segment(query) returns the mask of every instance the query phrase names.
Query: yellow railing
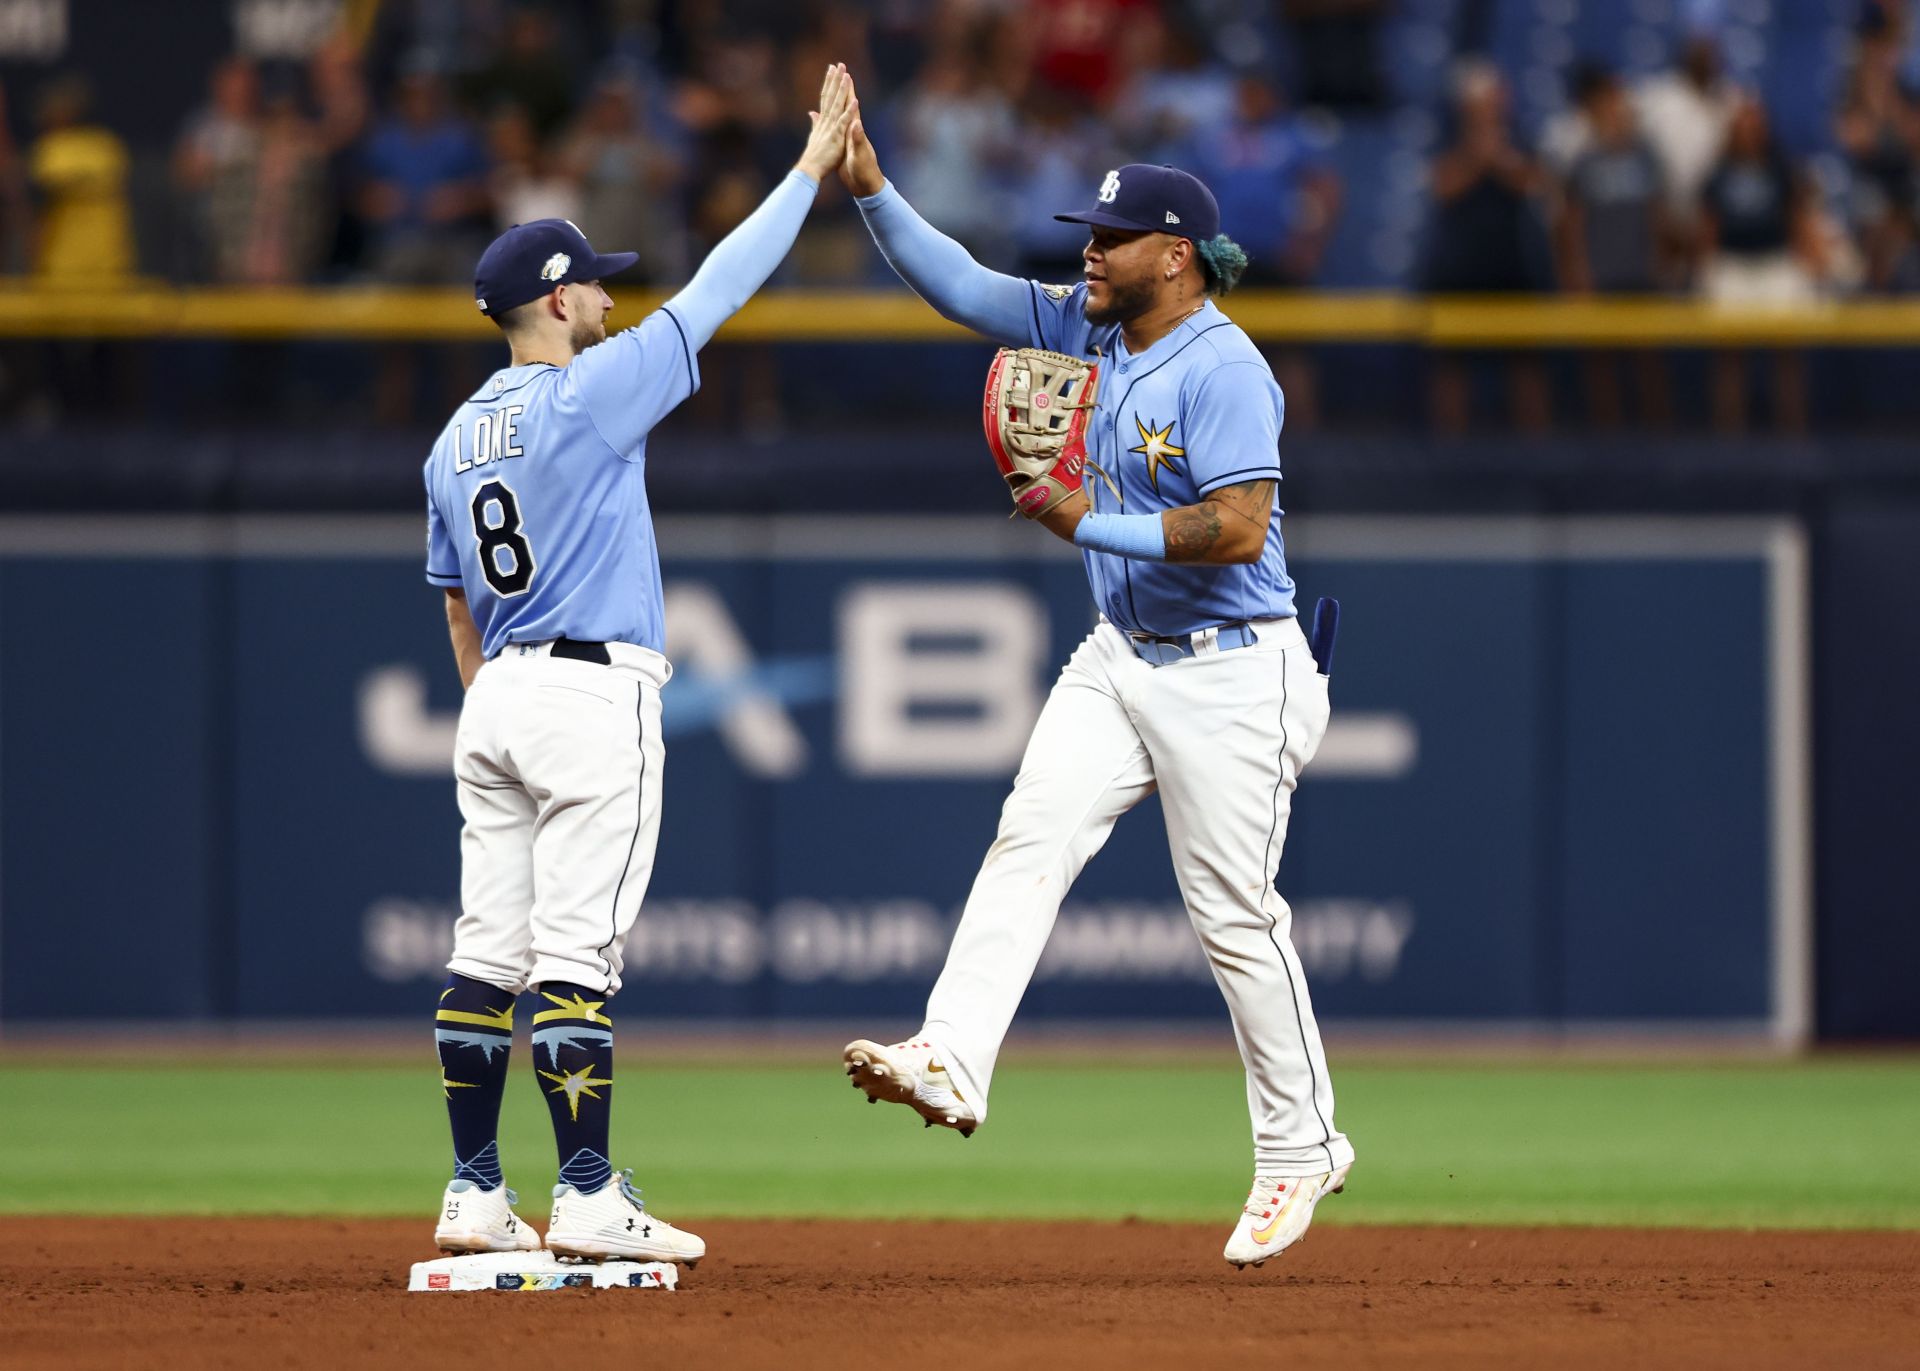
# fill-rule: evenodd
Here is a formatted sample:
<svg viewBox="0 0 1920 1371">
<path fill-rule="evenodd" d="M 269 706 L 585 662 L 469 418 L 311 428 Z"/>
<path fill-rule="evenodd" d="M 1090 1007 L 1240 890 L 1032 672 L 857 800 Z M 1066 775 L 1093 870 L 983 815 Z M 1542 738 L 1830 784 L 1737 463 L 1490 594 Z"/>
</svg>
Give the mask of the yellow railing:
<svg viewBox="0 0 1920 1371">
<path fill-rule="evenodd" d="M 1244 291 L 1226 301 L 1226 311 L 1258 340 L 1272 342 L 1397 342 L 1445 348 L 1852 345 L 1920 345 L 1920 300 L 1846 301 L 1789 309 L 1732 309 L 1675 299 L 1429 298 L 1383 293 L 1346 294 Z M 142 282 L 122 288 L 67 290 L 0 286 L 0 337 L 488 340 L 498 334 L 459 288 L 423 289 L 347 287 L 285 289 L 175 288 Z M 720 334 L 728 341 L 938 341 L 970 336 L 903 290 L 841 291 L 773 290 L 756 297 Z M 616 290 L 615 324 L 636 320 L 665 297 L 661 292 Z"/>
</svg>

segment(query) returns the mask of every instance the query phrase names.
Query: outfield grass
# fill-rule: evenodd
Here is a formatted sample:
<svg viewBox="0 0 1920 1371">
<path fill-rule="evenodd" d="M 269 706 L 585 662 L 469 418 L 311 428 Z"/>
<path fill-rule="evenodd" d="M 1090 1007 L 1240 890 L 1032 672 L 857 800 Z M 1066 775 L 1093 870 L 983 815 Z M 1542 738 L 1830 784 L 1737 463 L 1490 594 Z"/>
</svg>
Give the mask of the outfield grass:
<svg viewBox="0 0 1920 1371">
<path fill-rule="evenodd" d="M 1920 1061 L 1889 1060 L 1696 1066 L 1350 1065 L 1338 1071 L 1339 1115 L 1361 1161 L 1346 1195 L 1322 1211 L 1326 1222 L 1600 1224 L 1748 1227 L 1920 1227 Z M 991 1123 L 973 1140 L 922 1127 L 905 1109 L 864 1104 L 829 1062 L 820 1068 L 775 1064 L 626 1069 L 617 1092 L 615 1154 L 668 1217 L 734 1215 L 1141 1218 L 1224 1222 L 1244 1194 L 1250 1168 L 1242 1081 L 1237 1068 L 1006 1063 L 996 1087 Z M 414 1066 L 0 1065 L 0 1211 L 18 1213 L 256 1213 L 418 1215 L 431 1212 L 450 1163 L 432 1062 Z M 538 1215 L 552 1180 L 552 1141 L 521 1050 L 509 1089 L 501 1139 L 509 1177 Z"/>
</svg>

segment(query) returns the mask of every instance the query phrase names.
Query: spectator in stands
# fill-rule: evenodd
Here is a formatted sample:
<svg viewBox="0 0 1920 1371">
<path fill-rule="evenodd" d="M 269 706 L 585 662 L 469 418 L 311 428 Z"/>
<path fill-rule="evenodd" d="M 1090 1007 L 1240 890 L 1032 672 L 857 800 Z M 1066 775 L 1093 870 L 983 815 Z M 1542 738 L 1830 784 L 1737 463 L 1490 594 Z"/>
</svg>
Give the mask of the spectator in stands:
<svg viewBox="0 0 1920 1371">
<path fill-rule="evenodd" d="M 1720 306 L 1800 307 L 1816 300 L 1821 248 L 1815 233 L 1808 190 L 1773 141 L 1765 112 L 1757 99 L 1746 96 L 1736 108 L 1725 154 L 1706 180 L 1700 215 L 1705 256 L 1700 280 L 1707 299 Z M 1804 355 L 1780 348 L 1775 354 L 1774 426 L 1798 433 L 1805 430 L 1807 410 Z M 1715 423 L 1724 433 L 1744 430 L 1747 408 L 1744 361 L 1738 353 L 1724 352 L 1716 358 L 1713 403 Z"/>
<path fill-rule="evenodd" d="M 1014 189 L 1015 270 L 1022 276 L 1067 284 L 1080 279 L 1084 268 L 1080 255 L 1089 237 L 1084 225 L 1061 223 L 1053 218 L 1064 202 L 1090 195 L 1106 168 L 1122 164 L 1128 159 L 1112 144 L 1106 123 L 1069 96 L 1037 83 L 1029 92 L 1023 111 L 1019 176 Z"/>
<path fill-rule="evenodd" d="M 360 144 L 368 123 L 371 103 L 361 52 L 344 29 L 315 51 L 306 73 L 318 116 L 316 125 L 325 157 L 325 194 L 332 210 L 331 233 L 323 233 L 320 254 L 323 274 L 337 276 L 355 272 L 366 255 L 364 228 L 356 196 L 361 176 Z"/>
<path fill-rule="evenodd" d="M 1679 66 L 1647 78 L 1634 93 L 1640 128 L 1661 162 L 1668 201 L 1668 221 L 1690 251 L 1696 243 L 1701 190 L 1721 155 L 1740 92 L 1722 71 L 1718 45 L 1712 37 L 1701 32 L 1685 41 Z"/>
<path fill-rule="evenodd" d="M 1182 161 L 1206 182 L 1219 201 L 1222 223 L 1234 225 L 1234 234 L 1249 252 L 1246 282 L 1296 287 L 1311 284 L 1340 209 L 1342 187 L 1338 177 L 1320 154 L 1298 120 L 1287 112 L 1280 92 L 1266 80 L 1248 75 L 1237 82 L 1234 110 L 1221 125 L 1197 128 Z"/>
<path fill-rule="evenodd" d="M 1847 157 L 1852 173 L 1850 217 L 1864 253 L 1868 282 L 1878 289 L 1889 286 L 1913 238 L 1912 207 L 1916 193 L 1915 146 L 1920 140 L 1920 109 L 1901 83 L 1903 15 L 1873 4 L 1866 9 L 1859 29 L 1855 61 L 1835 123 L 1836 140 Z"/>
<path fill-rule="evenodd" d="M 16 274 L 25 270 L 31 225 L 24 168 L 13 139 L 4 83 L 0 83 L 0 275 Z"/>
<path fill-rule="evenodd" d="M 376 128 L 365 149 L 360 208 L 369 230 L 372 271 L 382 280 L 403 285 L 466 281 L 485 239 L 486 153 L 472 127 L 449 110 L 444 82 L 434 72 L 416 70 L 403 77 L 396 88 L 392 116 Z"/>
<path fill-rule="evenodd" d="M 1548 287 L 1548 272 L 1537 201 L 1545 183 L 1539 166 L 1512 138 L 1509 91 L 1501 74 L 1488 63 L 1464 63 L 1455 81 L 1456 129 L 1453 143 L 1436 158 L 1432 170 L 1434 201 L 1423 286 L 1430 292 L 1479 294 L 1536 292 Z M 1546 378 L 1537 358 L 1515 355 L 1506 370 L 1513 425 L 1526 431 L 1544 431 L 1549 421 Z M 1465 432 L 1470 418 L 1470 381 L 1464 362 L 1450 355 L 1435 358 L 1431 399 L 1434 424 L 1447 433 Z"/>
<path fill-rule="evenodd" d="M 1131 160 L 1166 163 L 1183 154 L 1197 129 L 1224 127 L 1234 118 L 1237 79 L 1190 26 L 1154 12 L 1133 31 L 1138 50 L 1128 62 L 1129 80 L 1113 104 L 1114 127 L 1127 146 Z"/>
<path fill-rule="evenodd" d="M 41 92 L 37 117 L 42 132 L 28 150 L 28 175 L 40 205 L 34 272 L 47 283 L 99 283 L 134 272 L 135 258 L 128 190 L 130 159 L 125 143 L 108 128 L 86 122 L 92 95 L 85 78 L 70 74 L 54 78 Z"/>
<path fill-rule="evenodd" d="M 1626 89 L 1616 78 L 1595 83 L 1584 103 L 1589 126 L 1584 149 L 1572 160 L 1562 183 L 1555 233 L 1561 287 L 1575 294 L 1650 294 L 1664 287 L 1669 276 L 1663 254 L 1665 201 L 1660 163 L 1638 128 Z M 1589 418 L 1602 427 L 1617 427 L 1625 414 L 1619 385 L 1620 355 L 1591 347 L 1583 353 Z M 1631 352 L 1644 421 L 1654 425 L 1665 425 L 1671 417 L 1664 356 L 1645 348 Z"/>
<path fill-rule="evenodd" d="M 543 149 L 527 112 L 515 104 L 498 106 L 488 122 L 489 155 L 492 163 L 487 182 L 497 232 L 514 225 L 549 218 L 578 220 L 582 208 L 578 181 L 570 164 Z"/>
<path fill-rule="evenodd" d="M 524 112 L 537 142 L 543 144 L 557 134 L 573 110 L 576 80 L 558 46 L 553 20 L 545 10 L 522 4 L 508 13 L 501 42 L 493 61 L 471 75 L 464 84 L 470 107 L 488 116 L 499 106 L 512 104 Z"/>
<path fill-rule="evenodd" d="M 580 223 L 595 241 L 624 243 L 641 254 L 640 270 L 648 281 L 679 280 L 685 256 L 681 243 L 680 164 L 661 139 L 647 136 L 641 92 L 631 79 L 618 75 L 604 80 L 592 92 L 573 131 L 562 144 L 559 158 L 580 186 Z"/>
<path fill-rule="evenodd" d="M 1620 77 L 1609 67 L 1599 62 L 1583 61 L 1574 66 L 1568 81 L 1570 103 L 1548 119 L 1540 135 L 1538 146 L 1541 159 L 1548 173 L 1563 180 L 1575 161 L 1591 144 L 1596 116 L 1596 106 L 1621 88 Z"/>
<path fill-rule="evenodd" d="M 1290 26 L 1299 57 L 1300 99 L 1309 106 L 1362 109 L 1377 108 L 1386 101 L 1379 59 L 1379 25 L 1386 7 L 1383 0 L 1283 0 L 1281 8 Z"/>
<path fill-rule="evenodd" d="M 985 260 L 1004 259 L 1005 187 L 999 168 L 1016 168 L 1031 159 L 1010 99 L 994 78 L 990 27 L 974 24 L 933 47 L 924 66 L 898 98 L 890 120 L 899 148 L 900 184 L 905 195 L 929 219 Z"/>
<path fill-rule="evenodd" d="M 172 162 L 173 180 L 183 199 L 190 240 L 189 274 L 196 278 L 233 279 L 218 267 L 223 254 L 229 256 L 238 228 L 231 220 L 235 197 L 216 195 L 216 185 L 231 187 L 237 170 L 257 159 L 261 134 L 258 72 L 251 61 L 235 55 L 219 63 L 211 73 L 207 103 L 190 118 L 177 143 Z"/>
<path fill-rule="evenodd" d="M 309 279 L 317 269 L 331 232 L 323 214 L 327 205 L 327 146 L 321 129 L 309 118 L 292 86 L 282 82 L 269 88 L 251 153 L 225 168 L 212 184 L 213 218 L 221 231 L 215 239 L 215 273 L 218 280 L 259 285 L 289 284 Z"/>
<path fill-rule="evenodd" d="M 1157 0 L 1032 0 L 1016 10 L 1013 31 L 1028 44 L 1031 54 L 1030 69 L 1034 83 L 1062 95 L 1086 110 L 1104 112 L 1127 79 L 1125 56 L 1138 50 L 1132 32 L 1152 22 Z"/>
</svg>

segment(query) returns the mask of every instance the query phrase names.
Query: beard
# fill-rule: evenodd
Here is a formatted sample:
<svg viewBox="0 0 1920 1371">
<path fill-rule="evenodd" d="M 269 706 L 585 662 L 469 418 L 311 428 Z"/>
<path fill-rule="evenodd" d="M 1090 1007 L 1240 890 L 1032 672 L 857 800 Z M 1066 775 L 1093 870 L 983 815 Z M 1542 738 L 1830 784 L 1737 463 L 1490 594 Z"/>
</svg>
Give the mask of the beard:
<svg viewBox="0 0 1920 1371">
<path fill-rule="evenodd" d="M 575 321 L 570 328 L 569 343 L 573 353 L 576 356 L 590 347 L 604 341 L 606 337 L 604 322 L 588 323 L 584 321 Z"/>
<path fill-rule="evenodd" d="M 1101 326 L 1129 321 L 1150 309 L 1154 302 L 1154 290 L 1151 281 L 1136 281 L 1122 286 L 1109 278 L 1107 282 L 1109 289 L 1108 302 L 1102 307 L 1097 308 L 1089 301 L 1084 308 L 1084 314 L 1089 323 Z"/>
</svg>

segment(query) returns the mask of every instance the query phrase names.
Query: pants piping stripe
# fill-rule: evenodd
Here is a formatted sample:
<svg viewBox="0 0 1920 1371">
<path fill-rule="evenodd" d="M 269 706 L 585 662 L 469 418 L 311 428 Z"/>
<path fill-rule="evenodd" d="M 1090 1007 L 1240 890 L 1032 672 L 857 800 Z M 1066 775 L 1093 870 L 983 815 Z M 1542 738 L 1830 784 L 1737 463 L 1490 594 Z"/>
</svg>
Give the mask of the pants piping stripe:
<svg viewBox="0 0 1920 1371">
<path fill-rule="evenodd" d="M 645 781 L 646 768 L 644 712 L 645 702 L 645 687 L 637 684 L 636 723 L 639 746 L 640 764 L 637 788 L 636 821 L 623 868 L 609 911 L 610 937 L 597 949 L 606 971 L 608 986 L 611 990 L 614 973 L 607 951 L 618 936 L 618 902 L 631 866 L 632 857 L 641 831 L 644 825 Z"/>
<path fill-rule="evenodd" d="M 1326 1154 L 1330 1171 L 1335 1169 L 1330 1147 L 1332 1129 L 1318 1103 L 1319 1083 L 1312 1053 L 1306 1041 L 1303 1016 L 1300 1008 L 1298 987 L 1289 961 L 1277 937 L 1277 917 L 1267 911 L 1269 923 L 1268 935 L 1287 977 L 1297 1029 L 1309 1072 L 1311 1096 L 1315 1113 L 1323 1128 L 1322 1147 Z M 1286 716 L 1289 691 L 1287 654 L 1282 653 L 1282 702 L 1280 714 L 1281 742 L 1278 760 L 1279 770 L 1272 801 L 1273 817 L 1268 843 L 1267 880 L 1272 881 L 1274 864 L 1271 856 L 1278 827 L 1278 803 L 1286 778 L 1286 751 L 1289 739 Z"/>
</svg>

